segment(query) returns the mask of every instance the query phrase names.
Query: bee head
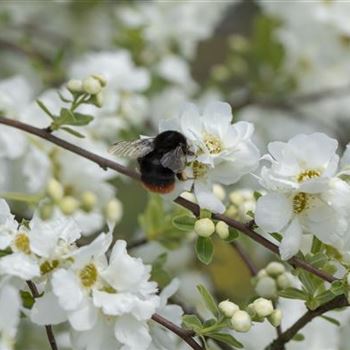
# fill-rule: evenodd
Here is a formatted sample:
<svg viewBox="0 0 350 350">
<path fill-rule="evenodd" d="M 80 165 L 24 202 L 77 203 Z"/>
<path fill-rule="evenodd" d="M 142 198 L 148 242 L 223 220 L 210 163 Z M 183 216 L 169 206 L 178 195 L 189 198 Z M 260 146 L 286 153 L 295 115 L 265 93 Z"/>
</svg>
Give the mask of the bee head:
<svg viewBox="0 0 350 350">
<path fill-rule="evenodd" d="M 188 153 L 188 146 L 187 141 L 184 135 L 179 132 L 171 130 L 160 133 L 154 140 L 155 149 L 163 152 L 167 152 L 179 147 L 180 145 L 185 155 L 186 154 Z"/>
</svg>

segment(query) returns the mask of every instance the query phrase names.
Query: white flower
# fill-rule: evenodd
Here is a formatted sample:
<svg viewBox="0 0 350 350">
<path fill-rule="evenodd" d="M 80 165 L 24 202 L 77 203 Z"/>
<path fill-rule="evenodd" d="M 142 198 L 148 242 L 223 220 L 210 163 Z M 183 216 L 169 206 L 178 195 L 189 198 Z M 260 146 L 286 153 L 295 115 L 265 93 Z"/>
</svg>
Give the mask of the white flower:
<svg viewBox="0 0 350 350">
<path fill-rule="evenodd" d="M 19 291 L 5 278 L 0 283 L 0 308 L 1 312 L 0 319 L 0 350 L 9 350 L 14 349 L 16 333 L 17 333 L 17 328 L 20 320 L 21 302 Z"/>
<path fill-rule="evenodd" d="M 251 123 L 240 122 L 231 125 L 232 119 L 232 114 L 230 104 L 219 102 L 211 102 L 204 110 L 202 116 L 194 105 L 188 104 L 178 119 L 167 120 L 160 123 L 160 131 L 171 130 L 177 130 L 184 134 L 197 155 L 191 164 L 190 175 L 195 179 L 179 186 L 179 190 L 183 191 L 190 188 L 193 184 L 196 197 L 199 205 L 203 208 L 211 210 L 215 212 L 222 212 L 226 209 L 221 202 L 212 192 L 212 182 L 226 185 L 230 185 L 237 182 L 242 176 L 252 171 L 257 167 L 259 158 L 259 151 L 251 140 L 254 129 Z"/>
</svg>

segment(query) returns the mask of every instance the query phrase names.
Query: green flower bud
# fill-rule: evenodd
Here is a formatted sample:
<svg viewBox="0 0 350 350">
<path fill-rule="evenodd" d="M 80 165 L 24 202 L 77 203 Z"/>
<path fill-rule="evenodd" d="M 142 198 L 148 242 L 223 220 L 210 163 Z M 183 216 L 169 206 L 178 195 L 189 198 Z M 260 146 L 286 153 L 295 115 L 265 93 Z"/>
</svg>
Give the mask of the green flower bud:
<svg viewBox="0 0 350 350">
<path fill-rule="evenodd" d="M 117 198 L 110 200 L 107 204 L 105 208 L 105 215 L 108 221 L 116 222 L 116 223 L 120 221 L 122 217 L 123 213 L 123 208 L 121 203 Z"/>
<path fill-rule="evenodd" d="M 246 311 L 238 310 L 233 315 L 231 319 L 231 323 L 234 330 L 238 332 L 247 332 L 251 329 L 252 323 L 251 318 L 247 312 Z"/>
<path fill-rule="evenodd" d="M 63 198 L 62 199 L 59 203 L 59 206 L 62 212 L 66 215 L 72 215 L 79 207 L 79 203 L 74 197 L 70 196 L 67 196 Z"/>
<path fill-rule="evenodd" d="M 47 194 L 56 202 L 62 199 L 64 195 L 64 191 L 63 187 L 60 182 L 53 178 L 51 178 L 48 182 L 46 189 Z"/>
<path fill-rule="evenodd" d="M 227 300 L 220 302 L 218 306 L 219 308 L 223 313 L 226 317 L 232 317 L 235 312 L 239 310 L 239 306 L 234 303 L 228 300 Z"/>
<path fill-rule="evenodd" d="M 214 184 L 213 187 L 213 192 L 216 197 L 221 201 L 223 201 L 224 200 L 226 196 L 226 192 L 223 186 L 222 186 L 218 184 Z"/>
<path fill-rule="evenodd" d="M 270 276 L 275 277 L 276 277 L 281 274 L 285 272 L 285 268 L 284 265 L 278 262 L 271 262 L 267 265 L 266 270 L 266 271 Z"/>
<path fill-rule="evenodd" d="M 48 220 L 52 217 L 54 209 L 53 205 L 51 204 L 43 204 L 39 209 L 39 214 L 41 219 L 44 220 Z"/>
<path fill-rule="evenodd" d="M 283 289 L 285 289 L 291 287 L 292 285 L 290 278 L 287 273 L 284 273 L 279 276 L 278 276 L 276 281 L 277 283 L 278 288 Z"/>
<path fill-rule="evenodd" d="M 258 298 L 252 303 L 258 317 L 266 317 L 272 314 L 273 310 L 274 310 L 273 305 L 271 300 L 268 300 L 264 298 Z"/>
<path fill-rule="evenodd" d="M 83 92 L 83 84 L 81 80 L 75 79 L 70 79 L 66 85 L 66 86 L 69 91 L 73 93 L 79 93 Z"/>
<path fill-rule="evenodd" d="M 196 221 L 194 227 L 194 231 L 200 236 L 205 237 L 209 237 L 213 234 L 215 230 L 215 226 L 212 220 L 208 218 L 204 218 Z"/>
<path fill-rule="evenodd" d="M 226 239 L 229 235 L 229 227 L 225 222 L 221 221 L 219 221 L 216 225 L 215 229 L 216 231 L 216 232 L 221 239 Z"/>
<path fill-rule="evenodd" d="M 105 77 L 101 74 L 93 74 L 92 77 L 99 81 L 99 82 L 103 88 L 104 87 L 107 85 L 107 81 Z"/>
<path fill-rule="evenodd" d="M 85 191 L 87 192 L 83 192 L 81 198 L 81 207 L 84 211 L 89 212 L 95 207 L 97 201 L 97 197 L 96 196 L 93 192 L 89 191 Z"/>
<path fill-rule="evenodd" d="M 268 316 L 268 320 L 271 324 L 272 326 L 276 327 L 280 326 L 282 318 L 282 311 L 279 309 L 275 309 L 272 313 L 272 314 Z"/>
<path fill-rule="evenodd" d="M 258 295 L 262 297 L 269 298 L 273 298 L 277 297 L 277 286 L 275 280 L 271 277 L 264 277 L 259 279 L 255 287 L 255 290 Z"/>
<path fill-rule="evenodd" d="M 95 78 L 91 76 L 83 80 L 83 88 L 85 92 L 89 94 L 94 95 L 98 94 L 102 89 L 101 83 Z"/>
</svg>

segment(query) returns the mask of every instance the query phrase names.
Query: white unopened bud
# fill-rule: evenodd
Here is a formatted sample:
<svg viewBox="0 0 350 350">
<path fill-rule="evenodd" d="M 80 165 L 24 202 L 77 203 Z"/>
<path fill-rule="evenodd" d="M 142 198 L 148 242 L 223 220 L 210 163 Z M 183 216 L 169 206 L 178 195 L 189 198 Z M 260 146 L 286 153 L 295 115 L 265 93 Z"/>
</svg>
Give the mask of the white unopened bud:
<svg viewBox="0 0 350 350">
<path fill-rule="evenodd" d="M 95 104 L 97 107 L 101 107 L 103 106 L 104 98 L 103 93 L 101 92 L 95 95 Z"/>
<path fill-rule="evenodd" d="M 226 209 L 225 215 L 231 218 L 236 218 L 238 216 L 239 212 L 237 208 L 233 205 L 230 205 L 227 210 Z"/>
<path fill-rule="evenodd" d="M 83 80 L 83 88 L 85 92 L 89 94 L 94 95 L 98 94 L 102 89 L 101 83 L 95 78 L 91 76 Z"/>
<path fill-rule="evenodd" d="M 255 290 L 258 295 L 262 297 L 269 298 L 275 298 L 277 295 L 277 288 L 275 280 L 271 277 L 264 277 L 260 279 L 259 279 L 255 287 Z"/>
<path fill-rule="evenodd" d="M 284 289 L 288 288 L 292 286 L 292 283 L 290 278 L 287 273 L 284 273 L 279 276 L 278 276 L 276 281 L 277 283 L 278 288 L 283 289 Z"/>
<path fill-rule="evenodd" d="M 81 206 L 84 211 L 90 212 L 94 207 L 96 205 L 97 199 L 96 195 L 93 192 L 89 191 L 85 191 L 87 192 L 83 192 L 81 198 Z"/>
<path fill-rule="evenodd" d="M 241 193 L 237 191 L 234 191 L 230 193 L 229 198 L 232 203 L 238 206 L 239 206 L 244 203 L 244 198 L 242 194 Z"/>
<path fill-rule="evenodd" d="M 67 89 L 73 93 L 73 92 L 78 93 L 83 92 L 83 84 L 81 80 L 75 79 L 70 79 L 66 85 Z"/>
<path fill-rule="evenodd" d="M 261 269 L 258 273 L 257 276 L 258 279 L 265 277 L 269 276 L 268 275 L 265 269 Z"/>
<path fill-rule="evenodd" d="M 225 188 L 224 190 L 223 186 L 222 186 L 218 184 L 214 184 L 213 187 L 213 194 L 221 201 L 223 201 L 225 199 L 226 195 Z"/>
<path fill-rule="evenodd" d="M 55 201 L 58 201 L 62 199 L 64 195 L 64 191 L 63 187 L 60 182 L 53 178 L 51 178 L 48 182 L 46 190 L 47 194 Z"/>
<path fill-rule="evenodd" d="M 107 220 L 114 222 L 118 222 L 121 220 L 123 213 L 123 208 L 121 202 L 117 199 L 111 199 L 107 204 L 105 208 L 105 213 Z"/>
<path fill-rule="evenodd" d="M 228 238 L 229 234 L 229 226 L 223 221 L 219 221 L 216 225 L 217 226 L 215 228 L 216 232 L 221 239 L 225 239 Z"/>
<path fill-rule="evenodd" d="M 204 218 L 196 221 L 194 226 L 194 230 L 197 235 L 204 237 L 208 237 L 212 235 L 213 234 L 215 230 L 215 226 L 212 220 L 208 218 Z"/>
<path fill-rule="evenodd" d="M 96 79 L 100 82 L 101 86 L 104 87 L 107 85 L 107 80 L 104 75 L 100 74 L 93 74 L 92 77 Z"/>
<path fill-rule="evenodd" d="M 272 314 L 273 310 L 274 310 L 273 305 L 271 300 L 268 300 L 264 298 L 258 298 L 252 303 L 258 317 L 266 317 Z"/>
<path fill-rule="evenodd" d="M 79 203 L 75 198 L 70 196 L 65 196 L 67 197 L 62 198 L 60 202 L 59 201 L 59 206 L 62 212 L 66 215 L 70 215 L 74 213 L 78 208 L 79 207 Z"/>
<path fill-rule="evenodd" d="M 272 314 L 268 316 L 268 321 L 270 322 L 272 326 L 276 327 L 280 326 L 282 318 L 282 311 L 279 309 L 275 309 L 272 313 Z"/>
<path fill-rule="evenodd" d="M 285 268 L 284 265 L 278 262 L 271 262 L 267 265 L 266 270 L 266 271 L 270 276 L 275 277 L 285 272 Z"/>
<path fill-rule="evenodd" d="M 238 332 L 247 332 L 251 329 L 252 323 L 251 318 L 247 312 L 245 311 L 239 310 L 234 313 L 234 314 L 231 319 L 231 323 L 234 330 Z"/>
<path fill-rule="evenodd" d="M 223 313 L 226 317 L 232 317 L 234 313 L 238 311 L 239 309 L 238 305 L 228 300 L 227 300 L 220 302 L 218 306 L 219 308 Z"/>
</svg>

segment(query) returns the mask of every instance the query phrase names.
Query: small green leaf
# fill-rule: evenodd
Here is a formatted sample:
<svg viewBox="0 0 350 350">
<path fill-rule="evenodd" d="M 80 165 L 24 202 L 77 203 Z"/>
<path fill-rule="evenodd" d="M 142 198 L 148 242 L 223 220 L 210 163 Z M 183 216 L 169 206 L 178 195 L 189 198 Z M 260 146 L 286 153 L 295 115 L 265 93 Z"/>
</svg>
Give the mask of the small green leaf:
<svg viewBox="0 0 350 350">
<path fill-rule="evenodd" d="M 303 341 L 305 338 L 303 334 L 299 333 L 297 333 L 292 339 L 292 340 L 297 341 Z"/>
<path fill-rule="evenodd" d="M 205 209 L 200 209 L 200 219 L 205 218 L 210 218 L 212 217 L 212 213 L 209 210 Z"/>
<path fill-rule="evenodd" d="M 276 232 L 272 232 L 274 233 L 270 233 L 271 236 L 279 242 L 281 242 L 283 237 L 280 233 Z"/>
<path fill-rule="evenodd" d="M 238 230 L 235 229 L 231 227 L 229 227 L 229 236 L 225 239 L 224 240 L 224 241 L 229 242 L 231 242 L 235 240 L 239 237 L 239 233 Z"/>
<path fill-rule="evenodd" d="M 254 197 L 256 201 L 263 195 L 260 193 L 261 192 L 256 191 L 254 193 Z"/>
<path fill-rule="evenodd" d="M 70 103 L 73 101 L 69 99 L 65 97 L 64 97 L 60 91 L 57 91 L 57 95 L 58 94 L 60 99 L 64 102 L 66 103 Z"/>
<path fill-rule="evenodd" d="M 314 255 L 310 257 L 308 255 L 306 258 L 307 261 L 315 267 L 317 268 L 321 268 L 328 262 L 329 258 L 327 255 L 321 252 L 319 252 Z"/>
<path fill-rule="evenodd" d="M 214 316 L 218 317 L 220 314 L 220 312 L 216 303 L 213 297 L 210 293 L 206 288 L 205 286 L 201 285 L 197 285 L 197 289 L 198 291 L 201 295 L 205 304 L 208 309 Z"/>
<path fill-rule="evenodd" d="M 47 107 L 42 101 L 38 99 L 37 101 L 36 99 L 36 102 L 41 109 L 53 120 L 55 120 L 56 116 L 55 116 L 51 113 Z"/>
<path fill-rule="evenodd" d="M 334 281 L 331 285 L 330 291 L 331 291 L 333 295 L 337 296 L 343 294 L 347 292 L 347 289 L 343 282 L 344 281 Z"/>
<path fill-rule="evenodd" d="M 61 129 L 79 138 L 85 138 L 85 136 L 84 135 L 80 133 L 75 130 L 68 127 L 62 127 Z"/>
<path fill-rule="evenodd" d="M 213 257 L 214 251 L 214 247 L 212 242 L 210 238 L 202 237 L 198 237 L 197 239 L 195 248 L 196 254 L 199 260 L 203 263 L 207 265 L 211 262 Z"/>
<path fill-rule="evenodd" d="M 184 315 L 182 318 L 182 322 L 184 327 L 187 329 L 192 330 L 197 333 L 201 332 L 200 331 L 203 327 L 202 323 L 199 318 L 195 315 Z"/>
<path fill-rule="evenodd" d="M 3 250 L 0 250 L 0 258 L 10 254 L 12 254 L 12 250 L 9 248 L 7 248 Z"/>
<path fill-rule="evenodd" d="M 22 304 L 24 308 L 29 309 L 31 309 L 34 304 L 35 301 L 32 295 L 27 291 L 20 291 L 20 295 L 22 300 Z"/>
<path fill-rule="evenodd" d="M 75 124 L 70 124 L 72 125 L 79 126 L 83 126 L 89 124 L 94 118 L 93 116 L 85 114 L 81 114 L 81 113 L 74 112 L 75 117 L 76 119 Z"/>
<path fill-rule="evenodd" d="M 188 232 L 193 231 L 194 225 L 196 221 L 196 218 L 187 214 L 182 214 L 184 215 L 180 215 L 173 218 L 172 222 L 175 227 L 182 231 Z"/>
<path fill-rule="evenodd" d="M 301 290 L 291 287 L 280 291 L 279 294 L 280 297 L 289 298 L 287 299 L 292 299 L 307 300 L 307 294 Z"/>
<path fill-rule="evenodd" d="M 322 315 L 321 318 L 322 318 L 327 321 L 337 326 L 341 326 L 340 322 L 337 320 L 331 317 Z"/>
<path fill-rule="evenodd" d="M 209 337 L 223 343 L 240 349 L 244 347 L 238 340 L 231 335 L 226 333 L 211 333 L 207 335 Z"/>
</svg>

